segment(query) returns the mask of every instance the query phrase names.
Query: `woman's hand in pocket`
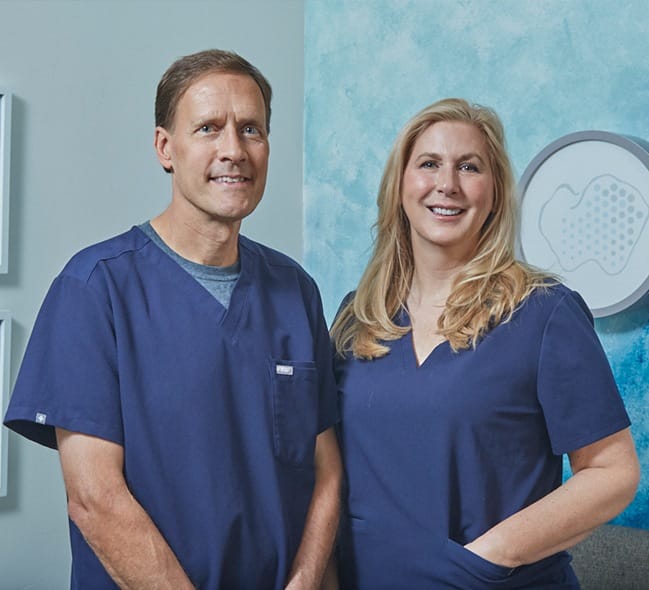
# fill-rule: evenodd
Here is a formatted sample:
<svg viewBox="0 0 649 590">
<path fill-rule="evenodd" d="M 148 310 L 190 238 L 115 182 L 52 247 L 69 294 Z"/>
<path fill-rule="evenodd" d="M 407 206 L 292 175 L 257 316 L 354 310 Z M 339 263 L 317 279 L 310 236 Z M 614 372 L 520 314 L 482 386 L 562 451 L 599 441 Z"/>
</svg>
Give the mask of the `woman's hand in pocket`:
<svg viewBox="0 0 649 590">
<path fill-rule="evenodd" d="M 500 547 L 494 535 L 488 532 L 473 541 L 463 546 L 468 550 L 486 560 L 497 565 L 510 568 L 516 568 L 522 564 L 515 561 L 511 555 L 511 551 L 508 552 L 506 547 Z"/>
</svg>

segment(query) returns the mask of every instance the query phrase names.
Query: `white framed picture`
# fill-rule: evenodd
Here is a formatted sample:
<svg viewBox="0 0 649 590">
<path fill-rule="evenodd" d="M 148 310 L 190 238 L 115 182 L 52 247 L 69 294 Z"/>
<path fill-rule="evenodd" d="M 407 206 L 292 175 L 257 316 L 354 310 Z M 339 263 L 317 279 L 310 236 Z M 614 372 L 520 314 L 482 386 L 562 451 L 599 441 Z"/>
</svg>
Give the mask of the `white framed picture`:
<svg viewBox="0 0 649 590">
<path fill-rule="evenodd" d="M 0 273 L 4 273 L 8 272 L 8 251 L 9 209 L 10 161 L 12 95 L 0 89 Z"/>
<path fill-rule="evenodd" d="M 10 381 L 10 362 L 11 340 L 11 316 L 10 312 L 0 310 L 0 417 L 5 415 L 8 402 Z M 0 497 L 6 495 L 7 491 L 7 453 L 8 429 L 0 424 Z"/>
</svg>

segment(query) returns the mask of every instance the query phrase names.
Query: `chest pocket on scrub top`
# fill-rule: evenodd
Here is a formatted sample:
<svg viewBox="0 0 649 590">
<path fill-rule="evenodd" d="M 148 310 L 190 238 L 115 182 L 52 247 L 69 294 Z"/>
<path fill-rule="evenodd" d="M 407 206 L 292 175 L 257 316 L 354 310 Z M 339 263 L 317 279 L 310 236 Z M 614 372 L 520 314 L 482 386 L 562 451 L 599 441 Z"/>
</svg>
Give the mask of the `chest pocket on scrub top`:
<svg viewBox="0 0 649 590">
<path fill-rule="evenodd" d="M 273 419 L 273 439 L 275 456 L 281 461 L 291 464 L 312 464 L 318 423 L 318 382 L 316 364 L 311 361 L 292 361 L 271 359 L 270 364 Z"/>
</svg>

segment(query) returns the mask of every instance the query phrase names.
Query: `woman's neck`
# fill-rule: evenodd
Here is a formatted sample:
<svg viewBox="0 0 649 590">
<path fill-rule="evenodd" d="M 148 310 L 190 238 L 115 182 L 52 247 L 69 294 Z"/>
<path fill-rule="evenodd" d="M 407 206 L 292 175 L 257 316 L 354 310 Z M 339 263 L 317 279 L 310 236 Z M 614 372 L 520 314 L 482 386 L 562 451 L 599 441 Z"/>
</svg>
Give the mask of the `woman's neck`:
<svg viewBox="0 0 649 590">
<path fill-rule="evenodd" d="M 462 269 L 464 265 L 450 265 L 446 267 L 441 266 L 435 267 L 420 263 L 415 262 L 415 266 L 410 289 L 408 296 L 408 304 L 414 307 L 436 307 L 443 308 L 447 299 L 450 294 L 457 276 Z"/>
</svg>

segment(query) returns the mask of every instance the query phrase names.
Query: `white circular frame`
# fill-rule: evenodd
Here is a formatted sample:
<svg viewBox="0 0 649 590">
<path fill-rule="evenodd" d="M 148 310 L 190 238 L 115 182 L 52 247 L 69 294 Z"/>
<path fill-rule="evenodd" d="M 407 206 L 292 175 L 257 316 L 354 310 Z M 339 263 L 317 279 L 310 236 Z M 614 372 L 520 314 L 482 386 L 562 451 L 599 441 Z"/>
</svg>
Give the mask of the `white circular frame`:
<svg viewBox="0 0 649 590">
<path fill-rule="evenodd" d="M 567 285 L 581 293 L 595 317 L 610 316 L 627 308 L 649 292 L 649 143 L 639 138 L 601 131 L 583 131 L 566 135 L 552 142 L 536 155 L 526 168 L 518 184 L 521 213 L 521 223 L 518 248 L 522 259 L 533 265 L 558 274 Z M 602 192 L 600 184 L 607 182 L 626 198 L 637 197 L 635 216 L 627 215 L 624 227 L 621 219 L 609 218 L 611 199 L 618 199 L 616 192 L 600 207 L 592 201 L 600 198 L 600 193 L 610 194 L 605 186 Z M 611 246 L 610 240 L 603 246 L 584 243 L 587 237 L 595 236 L 598 243 L 608 236 L 618 237 L 612 231 L 638 232 L 622 245 Z M 623 172 L 618 176 L 615 169 L 596 169 L 596 161 L 604 152 L 608 152 L 607 164 L 618 165 Z M 562 241 L 563 249 L 559 251 L 548 237 L 549 232 Z M 558 175 L 560 166 L 570 163 L 568 178 Z M 561 207 L 568 212 L 559 219 L 553 217 L 550 225 L 550 213 L 557 213 Z M 605 247 L 622 249 L 626 246 L 627 260 L 620 251 L 605 251 Z M 604 251 L 600 259 L 595 254 L 600 248 Z M 626 183 L 627 177 L 634 177 L 635 183 Z M 587 231 L 584 210 L 589 218 Z"/>
</svg>

